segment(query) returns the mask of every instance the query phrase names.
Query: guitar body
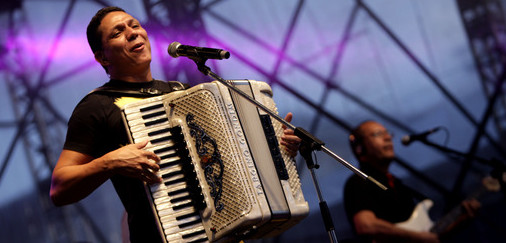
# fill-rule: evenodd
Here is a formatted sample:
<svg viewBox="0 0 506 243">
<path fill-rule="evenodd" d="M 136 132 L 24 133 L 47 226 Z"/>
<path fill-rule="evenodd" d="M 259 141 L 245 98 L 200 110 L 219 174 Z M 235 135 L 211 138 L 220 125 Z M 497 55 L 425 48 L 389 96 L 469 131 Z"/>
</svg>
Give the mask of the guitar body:
<svg viewBox="0 0 506 243">
<path fill-rule="evenodd" d="M 398 223 L 395 225 L 408 230 L 423 232 L 431 232 L 439 234 L 445 231 L 458 217 L 462 215 L 464 210 L 462 205 L 459 205 L 452 210 L 442 218 L 435 223 L 431 220 L 428 213 L 430 209 L 433 205 L 433 201 L 426 199 L 417 204 L 412 214 L 409 219 L 403 222 Z M 500 189 L 500 185 L 498 180 L 494 178 L 490 177 L 485 177 L 482 181 L 482 187 L 472 195 L 469 199 L 477 199 L 481 196 L 486 192 L 498 192 Z"/>
<path fill-rule="evenodd" d="M 428 232 L 433 227 L 434 223 L 430 218 L 428 213 L 430 209 L 433 205 L 433 201 L 429 199 L 425 199 L 417 204 L 414 210 L 409 219 L 403 222 L 397 223 L 396 222 L 396 226 L 409 230 L 421 232 Z"/>
</svg>

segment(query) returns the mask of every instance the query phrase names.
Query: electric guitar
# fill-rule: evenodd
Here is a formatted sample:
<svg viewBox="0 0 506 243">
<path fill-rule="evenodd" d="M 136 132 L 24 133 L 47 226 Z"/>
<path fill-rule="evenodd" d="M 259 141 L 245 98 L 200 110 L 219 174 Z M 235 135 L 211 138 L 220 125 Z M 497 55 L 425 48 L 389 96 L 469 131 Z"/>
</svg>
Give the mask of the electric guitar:
<svg viewBox="0 0 506 243">
<path fill-rule="evenodd" d="M 454 208 L 437 222 L 433 222 L 430 217 L 428 213 L 430 209 L 433 205 L 433 201 L 429 199 L 425 199 L 416 205 L 414 210 L 409 219 L 403 222 L 397 223 L 396 222 L 396 226 L 409 230 L 417 231 L 422 232 L 431 232 L 439 234 L 449 227 L 462 213 L 464 209 L 461 204 Z M 479 190 L 472 194 L 473 195 L 467 199 L 473 198 L 477 199 L 481 196 L 486 192 L 496 192 L 500 190 L 500 186 L 499 181 L 491 177 L 485 177 L 482 182 L 482 186 Z"/>
</svg>

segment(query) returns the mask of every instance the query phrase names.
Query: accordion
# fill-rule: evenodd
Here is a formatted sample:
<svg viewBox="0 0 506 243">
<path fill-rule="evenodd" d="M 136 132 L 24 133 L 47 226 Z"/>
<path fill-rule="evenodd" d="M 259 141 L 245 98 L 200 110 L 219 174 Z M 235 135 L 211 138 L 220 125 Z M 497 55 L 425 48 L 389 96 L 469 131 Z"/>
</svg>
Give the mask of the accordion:
<svg viewBox="0 0 506 243">
<path fill-rule="evenodd" d="M 279 145 L 280 137 L 283 133 L 282 125 L 245 99 L 231 91 L 224 85 L 216 81 L 198 85 L 188 89 L 146 99 L 125 105 L 122 109 L 123 118 L 132 143 L 149 140 L 145 149 L 153 152 L 161 158 L 159 174 L 164 182 L 145 186 L 162 236 L 168 242 L 210 242 L 262 238 L 275 236 L 301 221 L 309 212 L 308 205 L 304 198 L 294 160 Z M 249 80 L 230 81 L 238 88 L 277 113 L 270 86 L 267 83 Z"/>
</svg>

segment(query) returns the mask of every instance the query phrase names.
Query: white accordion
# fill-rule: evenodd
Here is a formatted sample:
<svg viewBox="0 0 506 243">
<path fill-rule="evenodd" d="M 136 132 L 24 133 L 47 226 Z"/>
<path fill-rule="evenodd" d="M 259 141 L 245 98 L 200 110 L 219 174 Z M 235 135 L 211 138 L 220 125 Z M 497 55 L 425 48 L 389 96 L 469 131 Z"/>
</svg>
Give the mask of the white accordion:
<svg viewBox="0 0 506 243">
<path fill-rule="evenodd" d="M 279 145 L 280 137 L 283 133 L 282 125 L 248 101 L 231 91 L 224 85 L 216 81 L 198 85 L 192 88 L 146 99 L 125 105 L 122 110 L 124 120 L 132 143 L 150 140 L 145 149 L 152 151 L 161 158 L 159 175 L 163 178 L 162 184 L 146 185 L 146 190 L 152 202 L 152 207 L 161 233 L 167 242 L 208 242 L 263 238 L 277 235 L 301 221 L 309 212 L 308 205 L 304 198 L 294 160 Z M 237 87 L 276 113 L 276 107 L 272 97 L 272 91 L 269 85 L 263 82 L 248 80 L 230 81 Z"/>
</svg>

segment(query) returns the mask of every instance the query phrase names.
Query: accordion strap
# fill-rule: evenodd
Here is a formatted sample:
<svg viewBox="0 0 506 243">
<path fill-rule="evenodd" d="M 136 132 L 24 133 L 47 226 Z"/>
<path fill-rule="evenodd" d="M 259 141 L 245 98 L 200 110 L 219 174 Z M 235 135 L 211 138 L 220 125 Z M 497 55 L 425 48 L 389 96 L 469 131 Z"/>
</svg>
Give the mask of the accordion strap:
<svg viewBox="0 0 506 243">
<path fill-rule="evenodd" d="M 154 88 L 141 88 L 136 90 L 131 88 L 125 87 L 102 86 L 97 88 L 89 93 L 99 93 L 113 95 L 119 95 L 136 96 L 149 97 L 156 96 L 172 92 L 186 89 L 189 86 L 178 81 L 166 81 L 153 80 L 153 82 L 159 82 L 166 86 L 163 90 Z"/>
</svg>

